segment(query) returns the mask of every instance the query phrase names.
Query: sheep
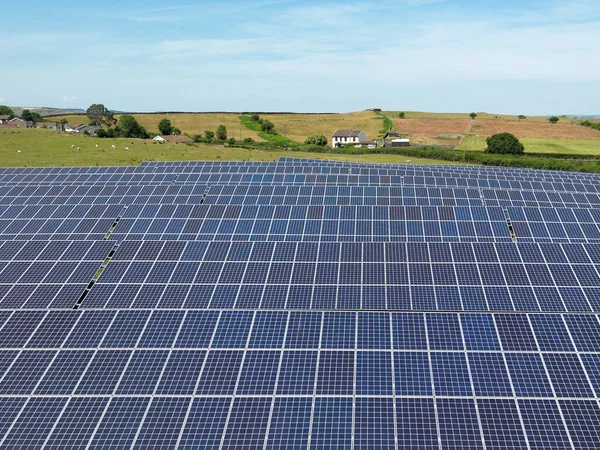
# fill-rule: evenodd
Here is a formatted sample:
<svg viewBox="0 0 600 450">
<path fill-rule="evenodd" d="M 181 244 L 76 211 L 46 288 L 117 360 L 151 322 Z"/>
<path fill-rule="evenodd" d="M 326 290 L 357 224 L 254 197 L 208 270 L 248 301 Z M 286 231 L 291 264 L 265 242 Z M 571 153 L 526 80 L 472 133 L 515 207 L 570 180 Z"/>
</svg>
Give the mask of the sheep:
<svg viewBox="0 0 600 450">
<path fill-rule="evenodd" d="M 114 145 L 110 146 L 114 149 L 116 149 L 116 146 Z"/>
<path fill-rule="evenodd" d="M 125 150 L 128 151 L 130 150 L 129 147 L 125 147 Z"/>
<path fill-rule="evenodd" d="M 18 153 L 22 153 L 22 151 L 20 150 L 18 150 Z"/>
<path fill-rule="evenodd" d="M 80 151 L 80 147 L 77 147 L 77 151 Z"/>
<path fill-rule="evenodd" d="M 74 148 L 75 147 L 74 143 L 72 146 L 71 144 L 71 148 Z"/>
</svg>

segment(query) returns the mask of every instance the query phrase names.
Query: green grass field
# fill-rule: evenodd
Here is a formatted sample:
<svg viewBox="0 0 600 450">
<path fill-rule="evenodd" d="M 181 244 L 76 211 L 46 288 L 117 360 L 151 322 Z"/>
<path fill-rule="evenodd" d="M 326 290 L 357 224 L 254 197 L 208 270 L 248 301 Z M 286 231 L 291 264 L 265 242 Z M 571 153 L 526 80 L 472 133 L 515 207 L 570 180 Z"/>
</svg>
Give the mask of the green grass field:
<svg viewBox="0 0 600 450">
<path fill-rule="evenodd" d="M 43 129 L 0 130 L 0 167 L 21 167 L 80 166 L 137 165 L 143 161 L 229 160 L 244 161 L 275 161 L 281 156 L 317 159 L 328 159 L 342 161 L 403 164 L 410 160 L 412 164 L 453 164 L 455 163 L 395 155 L 332 155 L 302 152 L 249 150 L 202 144 L 157 144 L 150 140 L 128 139 L 101 139 L 68 134 Z"/>
<path fill-rule="evenodd" d="M 526 152 L 536 153 L 561 154 L 569 154 L 600 155 L 600 140 L 578 140 L 556 139 L 523 138 L 519 140 L 524 144 Z M 463 139 L 459 150 L 476 151 L 483 151 L 486 147 L 486 137 L 468 136 Z"/>
</svg>

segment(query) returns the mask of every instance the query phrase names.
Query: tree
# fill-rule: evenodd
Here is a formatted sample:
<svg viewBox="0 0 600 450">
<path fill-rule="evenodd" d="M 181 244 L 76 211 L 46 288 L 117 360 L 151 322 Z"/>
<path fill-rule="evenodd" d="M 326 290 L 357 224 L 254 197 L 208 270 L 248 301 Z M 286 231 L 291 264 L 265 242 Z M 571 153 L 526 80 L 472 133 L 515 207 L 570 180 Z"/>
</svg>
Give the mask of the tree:
<svg viewBox="0 0 600 450">
<path fill-rule="evenodd" d="M 158 126 L 159 132 L 163 135 L 169 135 L 173 132 L 173 128 L 169 119 L 165 118 L 159 122 Z"/>
<path fill-rule="evenodd" d="M 555 124 L 559 122 L 559 118 L 555 116 L 553 116 L 548 119 L 551 124 Z"/>
<path fill-rule="evenodd" d="M 39 113 L 30 111 L 31 110 L 26 109 L 22 111 L 21 118 L 21 119 L 27 122 L 31 122 L 35 123 L 43 121 L 43 119 Z"/>
<path fill-rule="evenodd" d="M 398 115 L 398 116 L 400 119 L 404 119 L 405 118 L 405 114 L 404 112 L 400 112 Z"/>
<path fill-rule="evenodd" d="M 207 130 L 206 132 L 205 130 L 205 141 L 209 143 L 214 139 L 215 133 L 212 131 Z"/>
<path fill-rule="evenodd" d="M 227 130 L 225 126 L 223 125 L 219 125 L 216 131 L 216 135 L 217 139 L 223 141 L 227 140 Z"/>
<path fill-rule="evenodd" d="M 119 123 L 119 127 L 121 131 L 121 136 L 128 138 L 141 138 L 143 139 L 148 137 L 146 130 L 140 125 L 133 116 L 126 114 L 120 115 Z"/>
<path fill-rule="evenodd" d="M 328 142 L 326 137 L 323 135 L 311 135 L 305 140 L 305 144 L 311 145 L 326 146 Z"/>
<path fill-rule="evenodd" d="M 68 122 L 68 120 L 64 118 L 60 120 L 61 130 L 62 131 L 64 132 L 65 130 L 65 126 Z"/>
<path fill-rule="evenodd" d="M 519 121 L 524 120 L 527 118 L 525 115 L 519 115 L 518 117 Z"/>
<path fill-rule="evenodd" d="M 261 117 L 257 114 L 252 114 L 251 116 L 251 120 L 254 122 L 259 122 L 260 118 Z"/>
<path fill-rule="evenodd" d="M 180 135 L 181 135 L 181 130 L 179 128 L 175 127 L 172 130 L 172 134 L 177 136 Z"/>
<path fill-rule="evenodd" d="M 234 139 L 233 137 L 228 140 L 228 144 L 231 146 L 234 146 L 236 143 L 235 137 Z"/>
<path fill-rule="evenodd" d="M 5 105 L 0 105 L 0 115 L 14 116 L 15 115 L 13 110 L 9 107 Z"/>
<path fill-rule="evenodd" d="M 468 116 L 470 116 L 473 121 L 477 116 L 478 115 L 474 112 L 473 112 Z"/>
<path fill-rule="evenodd" d="M 88 108 L 86 112 L 87 116 L 92 124 L 98 126 L 105 126 L 109 128 L 114 125 L 116 125 L 117 121 L 114 117 L 114 114 L 110 111 L 102 104 L 93 104 Z"/>
<path fill-rule="evenodd" d="M 496 134 L 487 138 L 487 147 L 485 151 L 486 153 L 497 154 L 505 154 L 522 155 L 524 152 L 524 146 L 515 136 L 509 133 L 499 133 L 501 134 Z"/>
<path fill-rule="evenodd" d="M 270 134 L 274 132 L 274 124 L 268 120 L 267 121 L 266 119 L 262 121 L 261 127 L 262 131 L 267 133 Z"/>
</svg>

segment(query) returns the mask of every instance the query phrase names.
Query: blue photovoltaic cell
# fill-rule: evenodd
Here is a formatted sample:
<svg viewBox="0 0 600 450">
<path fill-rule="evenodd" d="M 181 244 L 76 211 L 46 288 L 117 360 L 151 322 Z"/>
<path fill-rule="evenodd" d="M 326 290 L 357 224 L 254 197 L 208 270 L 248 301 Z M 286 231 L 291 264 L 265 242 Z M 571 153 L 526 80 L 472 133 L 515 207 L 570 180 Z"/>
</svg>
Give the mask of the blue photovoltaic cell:
<svg viewBox="0 0 600 450">
<path fill-rule="evenodd" d="M 234 399 L 227 427 L 224 434 L 223 448 L 232 449 L 244 448 L 247 449 L 258 449 L 263 448 L 265 439 L 272 400 L 271 398 L 238 398 Z"/>
<path fill-rule="evenodd" d="M 330 449 L 342 450 L 351 447 L 352 433 L 352 424 L 353 402 L 352 398 L 334 397 L 316 397 L 313 417 L 311 441 L 311 448 L 323 450 Z"/>
<path fill-rule="evenodd" d="M 527 435 L 530 448 L 542 450 L 549 449 L 567 449 L 571 448 L 567 431 L 561 417 L 561 413 L 555 400 L 519 400 L 519 407 Z"/>
<path fill-rule="evenodd" d="M 269 429 L 268 438 L 269 446 L 276 448 L 306 448 L 308 443 L 312 406 L 312 398 L 279 398 L 274 400 L 273 411 Z"/>
<path fill-rule="evenodd" d="M 48 448 L 80 448 L 86 445 L 93 433 L 109 400 L 108 398 L 71 398 L 61 415 L 48 439 L 47 444 Z"/>
<path fill-rule="evenodd" d="M 180 448 L 188 449 L 201 448 L 214 448 L 219 446 L 230 408 L 231 399 L 227 398 L 195 398 L 192 403 L 182 434 L 180 442 Z"/>
<path fill-rule="evenodd" d="M 477 401 L 483 434 L 486 447 L 495 448 L 527 448 L 526 439 L 520 422 L 516 402 L 511 399 L 478 399 Z"/>
<path fill-rule="evenodd" d="M 395 448 L 394 419 L 393 411 L 394 407 L 392 398 L 357 398 L 356 400 L 354 437 L 355 441 L 355 448 L 376 448 L 391 449 Z"/>
<path fill-rule="evenodd" d="M 434 401 L 430 398 L 398 398 L 396 404 L 398 446 L 401 448 L 417 448 L 429 450 L 438 449 L 439 445 L 437 435 L 437 431 Z"/>
<path fill-rule="evenodd" d="M 439 425 L 439 429 L 442 448 L 447 449 L 460 449 L 464 448 L 473 449 L 484 449 L 482 439 L 479 427 L 477 410 L 473 399 L 450 399 L 438 398 L 436 402 Z"/>
<path fill-rule="evenodd" d="M 173 448 L 177 442 L 181 429 L 187 413 L 189 403 L 192 399 L 177 397 L 160 397 L 153 399 L 147 411 L 145 419 L 140 428 L 138 434 L 134 447 L 144 449 L 152 446 L 166 448 Z"/>
<path fill-rule="evenodd" d="M 9 448 L 40 448 L 47 438 L 69 398 L 57 397 L 41 397 L 29 399 L 9 432 L 4 438 L 3 445 Z"/>
<path fill-rule="evenodd" d="M 150 400 L 149 398 L 139 397 L 117 397 L 112 399 L 106 410 L 90 444 L 90 448 L 95 449 L 107 448 L 122 449 L 130 448 L 131 444 L 135 438 L 140 423 L 145 413 Z"/>
<path fill-rule="evenodd" d="M 430 356 L 431 360 L 432 372 L 436 395 L 447 396 L 471 396 L 472 392 L 468 369 L 465 354 L 461 353 L 432 353 Z"/>
</svg>

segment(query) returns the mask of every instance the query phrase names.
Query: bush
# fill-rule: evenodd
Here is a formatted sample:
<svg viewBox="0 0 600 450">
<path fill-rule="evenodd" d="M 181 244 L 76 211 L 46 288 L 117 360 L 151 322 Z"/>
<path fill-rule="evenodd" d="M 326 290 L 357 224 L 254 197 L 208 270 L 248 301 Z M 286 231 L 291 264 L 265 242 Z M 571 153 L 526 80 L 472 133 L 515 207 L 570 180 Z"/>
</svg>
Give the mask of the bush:
<svg viewBox="0 0 600 450">
<path fill-rule="evenodd" d="M 555 116 L 553 116 L 548 119 L 551 124 L 555 124 L 559 122 L 559 118 Z"/>
<path fill-rule="evenodd" d="M 173 129 L 170 119 L 165 118 L 160 121 L 158 126 L 159 132 L 163 135 L 169 135 L 172 133 Z"/>
<path fill-rule="evenodd" d="M 113 129 L 110 129 L 106 130 L 101 128 L 96 132 L 96 136 L 99 138 L 113 138 L 118 137 L 118 133 Z"/>
<path fill-rule="evenodd" d="M 219 125 L 216 131 L 216 135 L 217 139 L 224 141 L 227 140 L 227 130 L 225 126 L 223 125 Z"/>
<path fill-rule="evenodd" d="M 128 138 L 140 138 L 144 139 L 149 137 L 144 127 L 141 126 L 133 116 L 126 114 L 122 114 L 119 119 L 119 127 L 121 131 L 122 136 Z"/>
<path fill-rule="evenodd" d="M 228 140 L 228 145 L 232 146 L 236 144 L 236 142 L 235 137 L 234 139 L 233 137 Z"/>
<path fill-rule="evenodd" d="M 513 135 L 509 133 L 500 133 L 487 138 L 487 147 L 485 152 L 491 154 L 505 154 L 522 155 L 524 152 L 524 145 Z"/>
<path fill-rule="evenodd" d="M 398 114 L 398 118 L 403 119 L 405 118 L 405 113 L 403 112 L 401 112 Z"/>
<path fill-rule="evenodd" d="M 266 120 L 262 120 L 261 126 L 261 130 L 266 133 L 270 134 L 274 133 L 274 124 L 268 120 L 264 119 Z"/>
<path fill-rule="evenodd" d="M 249 138 L 245 138 L 243 141 L 244 144 L 253 144 L 254 142 L 254 140 L 253 139 L 248 137 Z"/>
<path fill-rule="evenodd" d="M 474 120 L 477 116 L 477 114 L 473 112 L 472 113 L 471 112 L 469 116 L 472 118 L 470 119 Z"/>
<path fill-rule="evenodd" d="M 259 122 L 260 118 L 261 117 L 257 114 L 252 114 L 251 117 L 250 117 L 253 122 Z"/>
<path fill-rule="evenodd" d="M 327 146 L 328 142 L 326 137 L 323 135 L 311 135 L 306 139 L 304 143 L 308 145 Z"/>
</svg>

